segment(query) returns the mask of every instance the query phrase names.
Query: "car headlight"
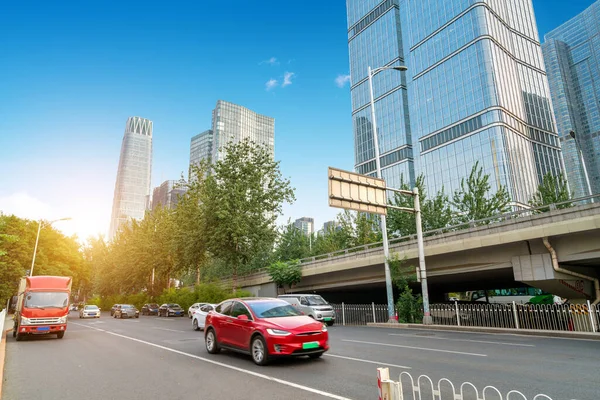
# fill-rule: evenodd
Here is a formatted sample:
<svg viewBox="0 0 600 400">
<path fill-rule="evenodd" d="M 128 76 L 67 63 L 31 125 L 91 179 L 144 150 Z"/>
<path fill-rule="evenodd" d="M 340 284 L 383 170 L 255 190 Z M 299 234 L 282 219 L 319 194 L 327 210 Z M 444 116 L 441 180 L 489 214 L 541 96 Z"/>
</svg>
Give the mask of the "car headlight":
<svg viewBox="0 0 600 400">
<path fill-rule="evenodd" d="M 327 332 L 328 330 L 326 325 L 324 324 L 323 323 L 321 331 L 323 332 Z"/>
<path fill-rule="evenodd" d="M 29 325 L 31 323 L 29 318 L 23 317 L 21 317 L 21 325 Z"/>
<path fill-rule="evenodd" d="M 58 323 L 61 324 L 67 323 L 67 316 L 64 316 L 58 319 Z"/>
<path fill-rule="evenodd" d="M 291 335 L 291 333 L 287 331 L 283 330 L 273 329 L 267 329 L 267 331 L 270 335 L 277 336 L 287 336 Z"/>
</svg>

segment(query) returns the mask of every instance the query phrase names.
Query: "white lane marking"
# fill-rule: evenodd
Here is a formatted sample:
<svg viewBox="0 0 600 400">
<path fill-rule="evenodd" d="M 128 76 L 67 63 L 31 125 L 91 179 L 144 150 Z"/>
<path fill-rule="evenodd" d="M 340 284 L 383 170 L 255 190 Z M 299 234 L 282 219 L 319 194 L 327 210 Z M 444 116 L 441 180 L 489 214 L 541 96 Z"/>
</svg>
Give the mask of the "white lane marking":
<svg viewBox="0 0 600 400">
<path fill-rule="evenodd" d="M 412 369 L 412 367 L 404 366 L 393 364 L 382 362 L 373 361 L 343 356 L 331 354 L 324 354 L 324 356 L 333 357 L 343 359 L 360 362 L 373 364 L 383 366 L 389 366 L 404 369 Z"/>
<path fill-rule="evenodd" d="M 548 336 L 533 334 L 527 334 L 512 332 L 503 333 L 499 332 L 481 332 L 452 329 L 437 330 L 417 328 L 409 328 L 410 330 L 428 332 L 433 332 L 440 333 L 445 332 L 449 333 L 466 334 L 476 335 L 505 336 L 525 338 L 539 340 L 547 339 L 550 340 L 562 340 L 585 341 L 589 341 L 598 342 L 598 339 L 594 339 L 562 337 L 558 337 Z"/>
<path fill-rule="evenodd" d="M 313 388 L 277 378 L 241 368 L 230 365 L 195 355 L 160 345 L 135 338 L 119 334 L 102 329 L 87 325 L 76 323 L 73 324 L 83 326 L 87 328 L 97 330 L 112 335 L 137 342 L 185 356 L 233 370 L 267 380 L 312 393 L 337 400 L 352 400 L 349 398 L 323 391 Z"/>
<path fill-rule="evenodd" d="M 188 333 L 188 331 L 177 330 L 165 328 L 155 327 L 152 328 L 154 329 L 168 331 L 173 332 L 184 333 Z"/>
<path fill-rule="evenodd" d="M 487 357 L 487 355 L 483 354 L 463 352 L 448 350 L 436 349 L 419 347 L 402 345 L 382 343 L 362 341 L 352 340 L 341 340 L 344 342 L 358 343 L 365 344 L 384 346 L 391 347 L 405 348 L 419 350 L 437 352 L 466 355 L 481 357 Z"/>
<path fill-rule="evenodd" d="M 429 339 L 440 340 L 456 341 L 461 342 L 468 342 L 488 344 L 492 344 L 512 346 L 523 347 L 537 347 L 532 344 L 510 343 L 502 342 L 486 341 L 467 339 L 447 338 L 416 335 L 404 334 L 389 334 L 389 336 L 399 336 Z"/>
</svg>

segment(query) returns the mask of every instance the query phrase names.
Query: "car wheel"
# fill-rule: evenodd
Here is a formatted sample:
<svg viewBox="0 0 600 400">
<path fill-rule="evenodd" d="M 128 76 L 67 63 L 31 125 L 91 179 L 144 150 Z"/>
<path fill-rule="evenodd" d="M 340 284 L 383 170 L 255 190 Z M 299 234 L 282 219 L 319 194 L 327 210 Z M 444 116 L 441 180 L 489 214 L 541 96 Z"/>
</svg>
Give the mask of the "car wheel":
<svg viewBox="0 0 600 400">
<path fill-rule="evenodd" d="M 18 326 L 16 322 L 13 325 L 13 329 L 12 334 L 13 338 L 15 338 L 17 334 L 18 330 Z"/>
<path fill-rule="evenodd" d="M 268 364 L 268 352 L 267 348 L 266 343 L 263 337 L 257 334 L 251 341 L 251 349 L 250 349 L 253 361 L 258 365 L 262 366 Z"/>
<path fill-rule="evenodd" d="M 327 326 L 328 326 L 330 327 L 334 325 L 334 321 L 328 321 L 326 322 Z"/>
<path fill-rule="evenodd" d="M 58 332 L 57 335 L 57 339 L 62 339 L 64 337 L 65 333 L 64 331 L 60 331 L 62 332 Z"/>
<path fill-rule="evenodd" d="M 24 336 L 24 335 L 17 333 L 16 336 L 16 341 L 18 342 L 23 340 Z"/>
<path fill-rule="evenodd" d="M 322 352 L 319 353 L 309 354 L 309 358 L 312 359 L 316 359 L 321 358 L 324 353 Z"/>
<path fill-rule="evenodd" d="M 197 319 L 193 319 L 192 326 L 193 324 L 193 328 L 195 331 L 199 331 L 200 329 L 198 325 L 198 323 Z"/>
<path fill-rule="evenodd" d="M 215 354 L 219 353 L 220 349 L 216 336 L 216 335 L 213 329 L 209 329 L 206 334 L 205 339 L 205 343 L 207 351 L 211 354 Z"/>
<path fill-rule="evenodd" d="M 139 318 L 139 315 L 140 314 L 136 315 L 136 317 L 134 318 Z"/>
</svg>

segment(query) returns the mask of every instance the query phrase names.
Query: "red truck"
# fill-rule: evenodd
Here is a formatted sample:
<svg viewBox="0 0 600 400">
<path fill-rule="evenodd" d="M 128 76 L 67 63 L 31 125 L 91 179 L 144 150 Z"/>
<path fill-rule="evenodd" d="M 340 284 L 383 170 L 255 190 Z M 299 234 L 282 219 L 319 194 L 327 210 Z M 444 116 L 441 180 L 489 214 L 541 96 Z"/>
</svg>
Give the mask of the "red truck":
<svg viewBox="0 0 600 400">
<path fill-rule="evenodd" d="M 59 340 L 63 337 L 67 328 L 67 321 L 69 310 L 69 301 L 72 281 L 72 277 L 44 276 L 22 277 L 19 285 L 18 298 L 14 318 L 13 336 L 18 342 L 28 335 L 56 334 Z"/>
</svg>

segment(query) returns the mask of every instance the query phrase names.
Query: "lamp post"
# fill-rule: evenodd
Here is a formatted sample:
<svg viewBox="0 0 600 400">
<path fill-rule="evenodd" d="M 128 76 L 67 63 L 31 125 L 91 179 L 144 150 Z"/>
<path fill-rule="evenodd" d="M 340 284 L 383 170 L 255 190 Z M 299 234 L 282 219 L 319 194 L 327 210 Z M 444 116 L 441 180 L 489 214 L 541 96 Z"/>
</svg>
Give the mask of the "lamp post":
<svg viewBox="0 0 600 400">
<path fill-rule="evenodd" d="M 35 245 L 32 259 L 32 263 L 29 276 L 33 276 L 34 267 L 39 239 L 41 229 L 43 222 L 44 221 L 40 219 L 38 223 L 38 227 Z M 72 220 L 70 219 L 72 218 L 68 217 L 67 218 L 63 218 L 48 222 L 47 225 L 49 226 L 56 222 L 68 220 Z"/>
<path fill-rule="evenodd" d="M 570 136 L 572 137 L 575 142 L 577 151 L 579 155 L 582 165 L 587 186 L 589 196 L 593 195 L 587 169 L 581 148 L 579 143 L 576 137 L 576 133 L 572 130 L 570 132 Z M 592 201 L 593 203 L 593 198 Z"/>
<path fill-rule="evenodd" d="M 378 178 L 382 178 L 380 162 L 380 155 L 378 141 L 377 125 L 372 80 L 373 75 L 383 70 L 407 71 L 407 66 L 386 66 L 373 69 L 369 66 L 368 69 L 368 75 L 370 95 L 370 100 L 372 123 L 373 136 L 375 153 L 376 169 Z M 387 223 L 385 214 L 380 216 L 384 253 L 385 278 L 387 297 L 389 322 L 395 322 L 394 313 L 393 288 L 389 263 L 389 246 L 387 232 Z"/>
</svg>

